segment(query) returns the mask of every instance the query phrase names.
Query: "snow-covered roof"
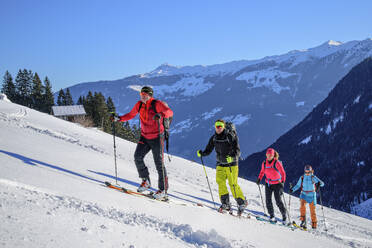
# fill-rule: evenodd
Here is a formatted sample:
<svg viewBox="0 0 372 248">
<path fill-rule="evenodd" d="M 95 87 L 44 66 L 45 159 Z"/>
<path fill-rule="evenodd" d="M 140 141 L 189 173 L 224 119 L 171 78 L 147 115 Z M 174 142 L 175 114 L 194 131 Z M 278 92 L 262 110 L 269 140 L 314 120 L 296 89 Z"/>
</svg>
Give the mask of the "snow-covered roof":
<svg viewBox="0 0 372 248">
<path fill-rule="evenodd" d="M 6 101 L 9 102 L 11 101 L 8 99 L 6 94 L 0 93 L 0 100 Z"/>
<path fill-rule="evenodd" d="M 84 108 L 83 105 L 73 105 L 69 106 L 53 106 L 52 108 L 54 116 L 66 116 L 81 115 L 85 115 L 86 113 Z"/>
</svg>

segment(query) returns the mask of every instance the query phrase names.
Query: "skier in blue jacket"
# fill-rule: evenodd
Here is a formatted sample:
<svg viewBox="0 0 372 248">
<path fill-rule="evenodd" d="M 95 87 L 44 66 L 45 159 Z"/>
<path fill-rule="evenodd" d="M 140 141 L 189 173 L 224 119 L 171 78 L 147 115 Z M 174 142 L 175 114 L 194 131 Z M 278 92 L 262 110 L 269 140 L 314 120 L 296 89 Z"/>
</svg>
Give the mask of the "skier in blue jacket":
<svg viewBox="0 0 372 248">
<path fill-rule="evenodd" d="M 300 208 L 300 218 L 301 222 L 300 226 L 306 228 L 306 203 L 308 203 L 310 209 L 312 224 L 312 228 L 315 229 L 317 228 L 317 224 L 316 207 L 317 200 L 316 193 L 319 189 L 319 187 L 323 187 L 324 183 L 319 178 L 314 175 L 314 171 L 310 165 L 306 165 L 304 171 L 304 175 L 300 177 L 297 183 L 294 187 L 289 190 L 290 193 L 294 192 L 299 189 L 301 189 L 300 200 L 301 205 Z"/>
</svg>

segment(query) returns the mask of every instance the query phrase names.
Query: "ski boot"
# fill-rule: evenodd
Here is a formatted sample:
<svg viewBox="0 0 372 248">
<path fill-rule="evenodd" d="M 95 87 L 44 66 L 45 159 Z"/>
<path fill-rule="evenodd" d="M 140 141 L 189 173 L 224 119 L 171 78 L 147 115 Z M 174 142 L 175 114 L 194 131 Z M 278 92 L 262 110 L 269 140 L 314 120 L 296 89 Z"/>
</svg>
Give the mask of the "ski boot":
<svg viewBox="0 0 372 248">
<path fill-rule="evenodd" d="M 307 229 L 307 225 L 306 220 L 302 220 L 300 224 L 300 228 L 301 227 L 306 230 Z"/>
<path fill-rule="evenodd" d="M 154 199 L 164 201 L 168 200 L 167 199 L 167 195 L 165 191 L 159 190 L 154 194 L 153 195 Z"/>
<path fill-rule="evenodd" d="M 287 218 L 285 216 L 282 220 L 282 224 L 286 226 L 290 225 L 290 224 Z"/>
<path fill-rule="evenodd" d="M 317 229 L 317 222 L 312 222 L 312 229 L 315 229 L 313 230 Z"/>
<path fill-rule="evenodd" d="M 142 182 L 138 189 L 137 188 L 137 192 L 141 193 L 149 189 L 151 186 L 150 180 L 148 178 L 144 178 L 143 177 Z"/>
<path fill-rule="evenodd" d="M 221 204 L 221 205 L 218 210 L 218 212 L 223 213 L 227 212 L 232 215 L 233 214 L 232 209 L 230 204 Z"/>
<path fill-rule="evenodd" d="M 240 216 L 241 216 L 248 204 L 247 200 L 238 199 L 238 202 L 239 200 L 243 202 L 239 202 L 238 209 L 237 215 Z"/>
<path fill-rule="evenodd" d="M 270 216 L 269 221 L 272 223 L 276 223 L 277 221 L 275 217 L 276 216 Z"/>
</svg>

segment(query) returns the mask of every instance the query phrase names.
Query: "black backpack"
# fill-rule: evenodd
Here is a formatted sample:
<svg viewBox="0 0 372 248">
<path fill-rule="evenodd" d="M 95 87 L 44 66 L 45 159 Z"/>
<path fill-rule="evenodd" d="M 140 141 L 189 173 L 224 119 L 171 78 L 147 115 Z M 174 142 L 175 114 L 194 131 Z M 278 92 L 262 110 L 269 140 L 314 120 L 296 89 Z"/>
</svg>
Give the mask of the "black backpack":
<svg viewBox="0 0 372 248">
<path fill-rule="evenodd" d="M 170 118 L 163 118 L 164 133 L 164 137 L 166 142 L 166 148 L 168 154 L 169 146 L 170 126 L 173 119 L 173 117 L 168 117 Z M 158 101 L 157 99 L 153 99 L 151 103 L 151 107 L 156 114 L 158 113 L 155 106 L 157 101 Z M 140 105 L 138 111 L 139 112 L 142 106 L 143 102 L 140 102 Z M 163 101 L 163 102 L 166 106 L 168 104 Z"/>
<path fill-rule="evenodd" d="M 237 133 L 235 125 L 231 122 L 226 122 L 225 125 L 225 129 L 227 132 L 228 133 L 235 139 L 237 139 Z"/>
</svg>

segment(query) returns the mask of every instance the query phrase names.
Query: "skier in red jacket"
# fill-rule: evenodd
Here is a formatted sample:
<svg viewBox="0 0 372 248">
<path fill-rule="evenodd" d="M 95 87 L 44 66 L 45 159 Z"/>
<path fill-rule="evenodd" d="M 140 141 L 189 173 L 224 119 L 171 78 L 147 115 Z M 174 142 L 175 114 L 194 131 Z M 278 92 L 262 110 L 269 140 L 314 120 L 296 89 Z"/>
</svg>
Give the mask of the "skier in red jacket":
<svg viewBox="0 0 372 248">
<path fill-rule="evenodd" d="M 157 199 L 162 199 L 166 197 L 168 186 L 168 180 L 166 170 L 164 166 L 164 131 L 163 118 L 171 118 L 173 115 L 173 111 L 169 108 L 167 104 L 159 100 L 153 99 L 153 89 L 147 85 L 141 88 L 140 96 L 141 100 L 137 102 L 131 111 L 124 115 L 119 117 L 118 121 L 124 122 L 134 118 L 138 113 L 140 114 L 141 132 L 141 136 L 136 148 L 134 156 L 135 163 L 140 177 L 143 181 L 137 190 L 139 192 L 143 192 L 149 189 L 151 185 L 148 169 L 144 162 L 145 155 L 151 150 L 154 158 L 154 160 L 158 174 L 158 186 L 159 190 L 153 195 Z"/>
<path fill-rule="evenodd" d="M 271 221 L 275 221 L 274 209 L 272 202 L 272 194 L 274 193 L 276 204 L 279 208 L 282 215 L 283 224 L 287 225 L 288 223 L 286 215 L 287 211 L 283 203 L 282 198 L 284 186 L 286 179 L 286 174 L 283 167 L 282 162 L 278 160 L 279 158 L 279 154 L 273 148 L 269 148 L 266 153 L 266 160 L 262 163 L 260 172 L 256 183 L 259 184 L 265 174 L 266 179 L 265 190 L 266 205 Z"/>
</svg>

